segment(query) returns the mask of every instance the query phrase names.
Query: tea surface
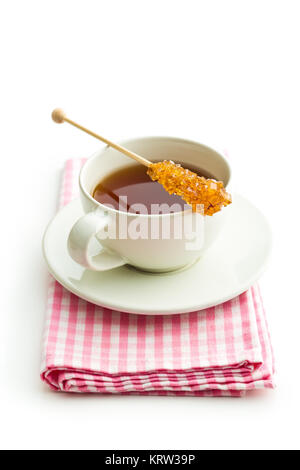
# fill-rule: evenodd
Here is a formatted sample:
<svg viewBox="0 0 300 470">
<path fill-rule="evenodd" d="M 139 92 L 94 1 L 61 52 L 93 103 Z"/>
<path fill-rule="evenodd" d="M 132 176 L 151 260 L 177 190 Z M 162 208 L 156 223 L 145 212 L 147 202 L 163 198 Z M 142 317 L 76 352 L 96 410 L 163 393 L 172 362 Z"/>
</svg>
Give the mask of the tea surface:
<svg viewBox="0 0 300 470">
<path fill-rule="evenodd" d="M 99 182 L 92 194 L 95 199 L 102 204 L 112 206 L 117 210 L 128 211 L 134 213 L 142 213 L 146 214 L 157 213 L 161 214 L 164 213 L 176 212 L 184 210 L 186 204 L 182 198 L 173 194 L 171 195 L 157 182 L 152 181 L 147 174 L 147 168 L 141 165 L 134 165 L 122 168 L 112 173 Z M 198 169 L 188 167 L 200 176 L 208 178 L 213 178 L 213 176 Z M 124 196 L 126 196 L 126 203 L 122 201 Z M 159 209 L 152 205 L 160 205 Z M 144 205 L 138 207 L 135 204 Z"/>
</svg>

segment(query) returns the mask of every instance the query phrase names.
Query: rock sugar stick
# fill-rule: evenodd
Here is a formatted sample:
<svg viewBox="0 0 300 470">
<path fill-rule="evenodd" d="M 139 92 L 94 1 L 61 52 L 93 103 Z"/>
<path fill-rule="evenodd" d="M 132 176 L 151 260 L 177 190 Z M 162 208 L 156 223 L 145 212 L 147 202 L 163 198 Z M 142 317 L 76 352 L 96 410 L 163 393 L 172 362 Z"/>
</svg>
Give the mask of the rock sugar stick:
<svg viewBox="0 0 300 470">
<path fill-rule="evenodd" d="M 147 173 L 151 179 L 161 184 L 168 193 L 178 195 L 186 202 L 191 205 L 193 210 L 211 216 L 232 202 L 230 194 L 226 191 L 222 182 L 211 179 L 204 178 L 174 162 L 165 160 L 160 162 L 154 163 L 135 153 L 101 136 L 78 124 L 67 117 L 63 110 L 59 109 L 55 109 L 52 113 L 52 119 L 57 123 L 67 122 L 81 130 L 98 139 L 148 168 Z"/>
</svg>

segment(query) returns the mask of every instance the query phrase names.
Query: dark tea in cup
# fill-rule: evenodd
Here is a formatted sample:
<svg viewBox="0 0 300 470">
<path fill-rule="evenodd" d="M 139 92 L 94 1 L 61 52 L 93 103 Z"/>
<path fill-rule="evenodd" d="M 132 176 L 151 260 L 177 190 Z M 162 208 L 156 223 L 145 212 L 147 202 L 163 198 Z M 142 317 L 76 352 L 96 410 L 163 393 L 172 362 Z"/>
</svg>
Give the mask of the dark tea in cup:
<svg viewBox="0 0 300 470">
<path fill-rule="evenodd" d="M 147 174 L 147 168 L 142 165 L 131 165 L 119 169 L 113 172 L 100 181 L 95 188 L 92 194 L 93 198 L 100 203 L 121 211 L 136 213 L 153 214 L 160 214 L 183 211 L 187 205 L 181 197 L 168 193 L 159 182 L 153 182 Z M 214 178 L 213 176 L 199 169 L 189 167 L 190 170 L 206 178 Z"/>
</svg>

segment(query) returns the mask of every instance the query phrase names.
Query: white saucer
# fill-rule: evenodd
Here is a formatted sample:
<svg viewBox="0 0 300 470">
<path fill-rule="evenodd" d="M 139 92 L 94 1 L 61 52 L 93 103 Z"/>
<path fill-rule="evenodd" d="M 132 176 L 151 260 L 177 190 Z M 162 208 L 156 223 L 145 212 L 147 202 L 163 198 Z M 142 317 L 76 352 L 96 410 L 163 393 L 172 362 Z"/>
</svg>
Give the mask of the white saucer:
<svg viewBox="0 0 300 470">
<path fill-rule="evenodd" d="M 223 210 L 230 210 L 229 220 L 220 237 L 198 262 L 186 269 L 172 273 L 154 274 L 139 271 L 128 266 L 124 266 L 104 272 L 88 271 L 73 261 L 67 251 L 67 238 L 72 225 L 83 213 L 79 199 L 73 201 L 62 209 L 49 224 L 44 235 L 43 244 L 44 255 L 49 269 L 53 276 L 67 289 L 82 298 L 98 305 L 121 311 L 139 314 L 167 314 L 188 312 L 198 310 L 219 304 L 236 296 L 248 289 L 259 277 L 265 268 L 270 253 L 271 243 L 271 233 L 265 217 L 249 202 L 239 195 L 235 195 L 231 206 Z"/>
</svg>

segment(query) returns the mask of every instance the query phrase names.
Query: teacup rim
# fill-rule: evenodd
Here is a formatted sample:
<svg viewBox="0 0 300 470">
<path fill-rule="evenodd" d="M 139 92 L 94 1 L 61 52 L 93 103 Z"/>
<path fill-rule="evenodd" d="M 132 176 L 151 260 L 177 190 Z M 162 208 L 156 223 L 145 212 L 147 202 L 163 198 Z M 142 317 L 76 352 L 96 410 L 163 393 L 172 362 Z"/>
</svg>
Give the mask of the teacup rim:
<svg viewBox="0 0 300 470">
<path fill-rule="evenodd" d="M 81 190 L 88 199 L 94 204 L 106 211 L 118 214 L 126 214 L 126 216 L 139 217 L 154 218 L 158 218 L 176 216 L 183 214 L 190 214 L 193 210 L 181 211 L 172 213 L 160 214 L 136 214 L 118 210 L 111 207 L 105 205 L 94 199 L 90 193 L 86 189 L 82 181 L 82 176 L 87 164 L 96 158 L 109 147 L 111 146 L 107 145 L 106 146 L 95 152 L 88 158 L 80 170 L 79 177 L 79 186 Z M 203 147 L 218 154 L 222 159 L 227 167 L 228 173 L 228 179 L 227 183 L 225 187 L 229 185 L 231 178 L 231 167 L 228 161 L 225 157 L 222 152 L 212 147 L 190 139 L 183 138 L 171 136 L 156 136 L 151 135 L 147 136 L 138 136 L 119 141 L 117 143 L 125 147 L 129 143 L 133 141 L 140 140 L 138 141 L 147 140 L 171 140 Z"/>
</svg>

